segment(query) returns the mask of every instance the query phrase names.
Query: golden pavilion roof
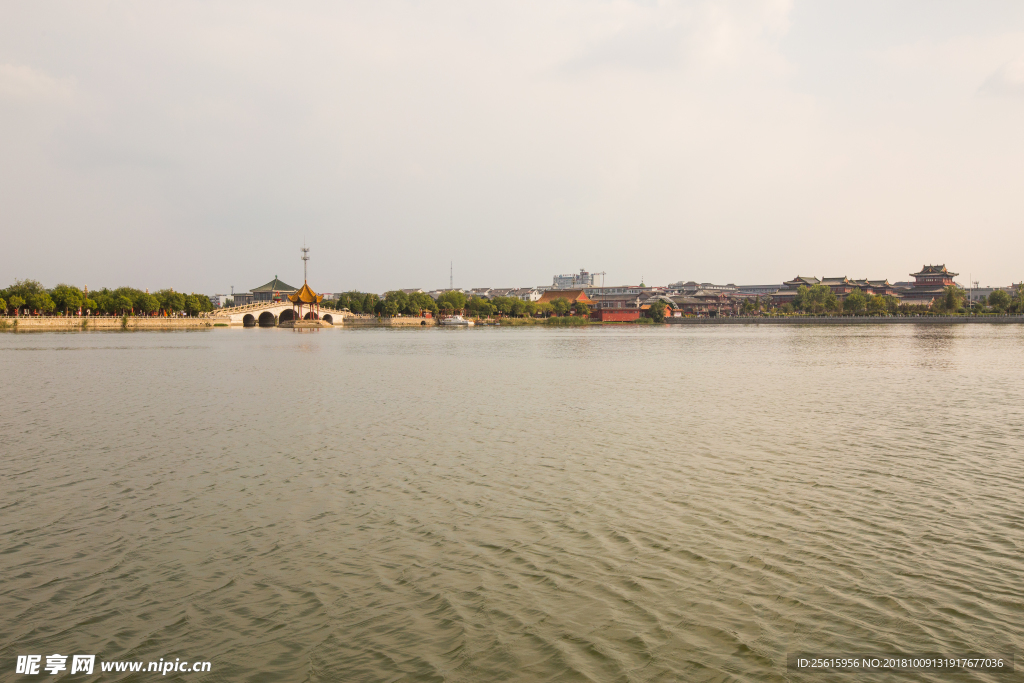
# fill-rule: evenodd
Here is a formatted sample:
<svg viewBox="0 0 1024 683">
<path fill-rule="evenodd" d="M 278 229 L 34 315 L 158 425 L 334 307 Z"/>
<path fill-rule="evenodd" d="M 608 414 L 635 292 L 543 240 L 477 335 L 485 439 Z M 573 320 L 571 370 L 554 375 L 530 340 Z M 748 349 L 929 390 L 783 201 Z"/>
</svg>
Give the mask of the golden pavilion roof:
<svg viewBox="0 0 1024 683">
<path fill-rule="evenodd" d="M 319 304 L 323 300 L 323 295 L 317 294 L 304 282 L 303 287 L 294 294 L 287 297 L 291 302 L 308 304 L 315 303 Z"/>
</svg>

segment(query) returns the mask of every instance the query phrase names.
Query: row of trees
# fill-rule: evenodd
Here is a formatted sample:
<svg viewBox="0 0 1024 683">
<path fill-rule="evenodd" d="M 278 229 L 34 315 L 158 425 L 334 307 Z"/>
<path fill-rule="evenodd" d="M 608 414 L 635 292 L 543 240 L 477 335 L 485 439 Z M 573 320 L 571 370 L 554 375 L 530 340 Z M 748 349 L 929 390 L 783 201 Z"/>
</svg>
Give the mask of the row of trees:
<svg viewBox="0 0 1024 683">
<path fill-rule="evenodd" d="M 511 297 L 495 297 L 490 300 L 475 296 L 467 298 L 465 294 L 454 290 L 442 293 L 436 301 L 429 295 L 421 292 L 407 293 L 400 290 L 386 292 L 382 299 L 375 294 L 353 291 L 340 294 L 336 300 L 324 303 L 322 307 L 347 310 L 360 314 L 375 314 L 384 316 L 407 315 L 420 315 L 427 310 L 433 315 L 463 312 L 476 317 L 491 317 L 498 315 L 509 317 L 558 316 L 578 315 L 589 316 L 590 308 L 584 303 L 572 304 L 567 298 L 557 298 L 551 302 L 540 304 Z"/>
<path fill-rule="evenodd" d="M 0 311 L 15 313 L 76 315 L 80 310 L 83 314 L 132 315 L 149 315 L 159 313 L 170 315 L 182 313 L 192 316 L 214 309 L 209 297 L 199 294 L 184 294 L 170 289 L 160 290 L 154 294 L 128 287 L 112 289 L 105 288 L 87 293 L 73 285 L 61 284 L 47 291 L 37 280 L 20 280 L 0 292 Z"/>
<path fill-rule="evenodd" d="M 817 314 L 829 312 L 841 312 L 859 315 L 884 315 L 929 312 L 944 314 L 964 313 L 966 291 L 954 286 L 946 287 L 941 297 L 936 298 L 930 306 L 903 303 L 895 296 L 866 295 L 859 289 L 855 289 L 841 302 L 827 285 L 820 284 L 809 287 L 800 286 L 792 303 L 784 305 L 781 310 L 786 313 L 801 311 Z M 1021 285 L 1013 297 L 1003 290 L 993 291 L 987 299 L 982 298 L 974 311 L 1001 313 L 1024 313 L 1024 285 Z M 744 312 L 766 309 L 766 301 L 746 301 L 743 307 Z"/>
<path fill-rule="evenodd" d="M 995 313 L 1005 313 L 1024 314 L 1024 283 L 1017 286 L 1015 294 L 1011 297 L 1009 293 L 1004 290 L 996 290 L 990 293 L 987 297 L 982 297 L 977 304 Z"/>
</svg>

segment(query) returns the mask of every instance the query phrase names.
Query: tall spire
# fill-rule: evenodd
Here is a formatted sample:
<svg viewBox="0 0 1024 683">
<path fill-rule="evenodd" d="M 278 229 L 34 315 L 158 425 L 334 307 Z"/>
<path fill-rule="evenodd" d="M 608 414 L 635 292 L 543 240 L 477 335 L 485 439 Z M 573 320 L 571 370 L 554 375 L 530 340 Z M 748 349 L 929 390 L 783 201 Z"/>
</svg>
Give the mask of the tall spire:
<svg viewBox="0 0 1024 683">
<path fill-rule="evenodd" d="M 308 281 L 308 276 L 307 267 L 309 258 L 308 254 L 310 250 L 306 247 L 304 241 L 304 245 L 301 249 L 302 254 L 302 259 L 304 263 L 304 281 Z"/>
</svg>

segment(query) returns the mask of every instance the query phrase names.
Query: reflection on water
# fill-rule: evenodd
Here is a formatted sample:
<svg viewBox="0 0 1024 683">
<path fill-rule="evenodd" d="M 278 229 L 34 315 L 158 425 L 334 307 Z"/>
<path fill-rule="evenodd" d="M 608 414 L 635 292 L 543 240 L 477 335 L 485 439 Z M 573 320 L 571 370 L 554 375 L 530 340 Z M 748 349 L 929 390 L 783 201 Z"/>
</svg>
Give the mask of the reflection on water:
<svg viewBox="0 0 1024 683">
<path fill-rule="evenodd" d="M 327 331 L 299 338 L 287 330 L 221 330 L 182 334 L 86 335 L 0 335 L 0 430 L 4 443 L 0 487 L 1 648 L 4 667 L 25 653 L 98 653 L 101 659 L 210 658 L 214 672 L 187 680 L 527 681 L 804 680 L 784 670 L 787 651 L 1010 652 L 1024 634 L 1024 513 L 1021 509 L 1024 333 L 1017 327 L 868 326 L 856 328 L 517 329 Z M 900 680 L 946 680 L 929 674 L 905 674 Z"/>
</svg>

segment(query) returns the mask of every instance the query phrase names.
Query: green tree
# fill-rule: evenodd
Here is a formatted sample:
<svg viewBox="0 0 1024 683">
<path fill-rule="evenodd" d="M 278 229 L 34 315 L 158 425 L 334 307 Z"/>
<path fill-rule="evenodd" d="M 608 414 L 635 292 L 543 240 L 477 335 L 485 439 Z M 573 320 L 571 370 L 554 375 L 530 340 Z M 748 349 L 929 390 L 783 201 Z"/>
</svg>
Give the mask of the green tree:
<svg viewBox="0 0 1024 683">
<path fill-rule="evenodd" d="M 867 302 L 866 306 L 867 312 L 871 315 L 884 315 L 889 311 L 884 297 L 879 295 L 874 295 L 867 298 Z"/>
<path fill-rule="evenodd" d="M 800 298 L 804 309 L 816 314 L 831 310 L 836 310 L 839 305 L 838 299 L 828 286 L 821 284 L 816 284 L 809 288 L 801 286 L 798 290 L 798 298 Z M 802 298 L 800 295 L 800 289 L 804 290 Z"/>
<path fill-rule="evenodd" d="M 34 298 L 42 294 L 46 294 L 46 291 L 38 281 L 25 279 L 26 280 L 16 280 L 5 292 L 6 299 L 10 300 L 15 296 L 19 297 L 25 304 L 31 308 Z"/>
<path fill-rule="evenodd" d="M 422 311 L 429 311 L 436 315 L 438 309 L 437 304 L 431 296 L 422 292 L 416 292 L 409 295 L 408 312 L 415 315 L 420 315 Z"/>
<path fill-rule="evenodd" d="M 959 310 L 963 296 L 963 291 L 953 285 L 945 287 L 943 294 L 933 302 L 932 307 L 934 311 L 941 313 L 951 314 L 955 313 Z"/>
<path fill-rule="evenodd" d="M 443 292 L 438 298 L 437 303 L 439 307 L 444 308 L 444 304 L 447 303 L 452 304 L 448 307 L 454 310 L 460 310 L 466 308 L 467 299 L 464 293 L 454 290 Z"/>
<path fill-rule="evenodd" d="M 517 317 L 522 317 L 525 313 L 527 309 L 526 302 L 517 298 L 513 298 L 510 307 L 510 315 Z"/>
<path fill-rule="evenodd" d="M 8 308 L 8 303 L 2 298 L 0 298 L 0 312 L 2 312 L 5 316 Z"/>
<path fill-rule="evenodd" d="M 144 293 L 144 294 L 137 303 L 140 310 L 148 314 L 154 313 L 160 309 L 160 301 L 156 296 Z"/>
<path fill-rule="evenodd" d="M 184 309 L 190 317 L 195 317 L 206 310 L 206 304 L 209 304 L 209 298 L 200 294 L 191 293 L 185 297 L 185 304 Z"/>
<path fill-rule="evenodd" d="M 466 304 L 466 310 L 473 315 L 480 317 L 488 317 L 493 313 L 495 308 L 493 304 L 480 297 L 472 296 Z"/>
<path fill-rule="evenodd" d="M 93 294 L 97 306 L 96 310 L 112 315 L 117 312 L 116 300 L 111 291 L 105 288 Z"/>
<path fill-rule="evenodd" d="M 131 311 L 133 302 L 130 297 L 122 294 L 114 299 L 116 307 L 123 315 L 127 315 Z"/>
<path fill-rule="evenodd" d="M 867 299 L 859 288 L 856 288 L 848 294 L 843 302 L 843 311 L 850 313 L 859 314 L 865 310 L 867 305 Z"/>
<path fill-rule="evenodd" d="M 590 306 L 583 302 L 577 301 L 575 305 L 574 305 L 577 316 L 584 317 L 588 317 L 590 314 Z"/>
<path fill-rule="evenodd" d="M 493 298 L 491 302 L 496 312 L 502 315 L 512 315 L 512 307 L 514 299 L 510 297 L 505 297 L 499 296 Z"/>
<path fill-rule="evenodd" d="M 995 289 L 988 297 L 988 304 L 997 312 L 1004 313 L 1011 303 L 1010 295 L 1006 291 L 999 289 Z"/>
<path fill-rule="evenodd" d="M 565 316 L 569 314 L 571 307 L 570 301 L 564 297 L 559 297 L 554 299 L 550 302 L 555 315 L 560 316 Z"/>
<path fill-rule="evenodd" d="M 792 302 L 793 309 L 798 310 L 803 310 L 808 291 L 808 287 L 804 285 L 800 285 L 797 289 L 797 292 Z"/>
<path fill-rule="evenodd" d="M 43 291 L 43 292 L 33 295 L 32 299 L 28 302 L 31 309 L 38 311 L 41 313 L 49 313 L 56 309 L 56 305 L 50 296 L 48 292 Z"/>
<path fill-rule="evenodd" d="M 554 313 L 554 308 L 552 304 L 548 302 L 542 303 L 535 303 L 535 313 L 543 316 L 544 317 L 549 317 Z"/>
<path fill-rule="evenodd" d="M 792 314 L 794 311 L 794 303 L 788 302 L 781 306 L 781 311 L 785 314 Z"/>
<path fill-rule="evenodd" d="M 62 310 L 67 314 L 81 307 L 85 297 L 83 292 L 75 287 L 64 284 L 59 284 L 51 291 L 51 296 L 55 304 L 57 309 Z"/>
<path fill-rule="evenodd" d="M 1024 313 L 1024 282 L 1017 285 L 1015 293 L 1007 312 L 1018 314 Z"/>
<path fill-rule="evenodd" d="M 177 292 L 172 289 L 159 290 L 155 295 L 160 303 L 160 309 L 164 311 L 170 316 L 185 309 L 186 303 L 185 296 L 181 293 Z"/>
<path fill-rule="evenodd" d="M 664 322 L 666 316 L 665 315 L 666 306 L 665 302 L 659 299 L 652 303 L 649 310 L 649 317 L 658 323 Z"/>
<path fill-rule="evenodd" d="M 98 310 L 96 301 L 89 298 L 83 299 L 83 309 L 93 314 Z"/>
<path fill-rule="evenodd" d="M 10 296 L 9 300 L 9 304 L 15 311 L 15 315 L 19 315 L 18 314 L 21 308 L 25 306 L 25 300 L 20 296 L 16 294 Z"/>
<path fill-rule="evenodd" d="M 384 297 L 385 305 L 384 309 L 385 315 L 393 316 L 406 311 L 409 304 L 409 298 L 407 294 L 400 290 L 392 290 L 385 293 Z M 392 309 L 395 313 L 389 313 Z"/>
</svg>

